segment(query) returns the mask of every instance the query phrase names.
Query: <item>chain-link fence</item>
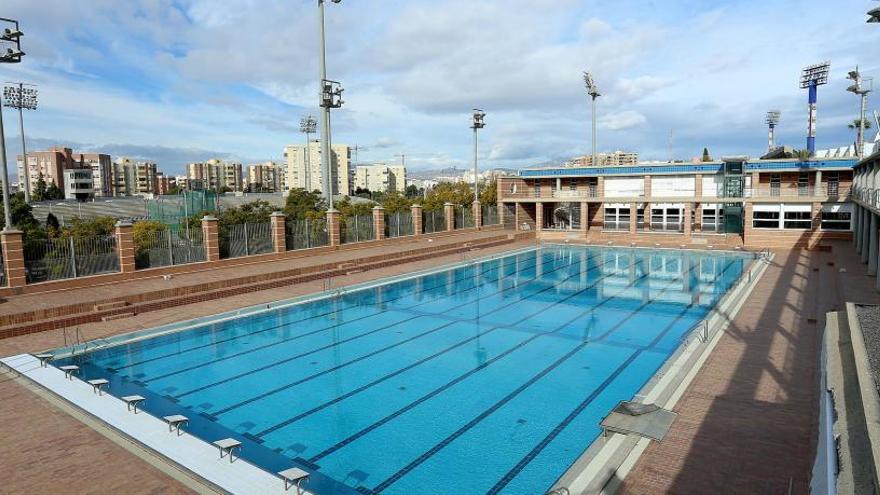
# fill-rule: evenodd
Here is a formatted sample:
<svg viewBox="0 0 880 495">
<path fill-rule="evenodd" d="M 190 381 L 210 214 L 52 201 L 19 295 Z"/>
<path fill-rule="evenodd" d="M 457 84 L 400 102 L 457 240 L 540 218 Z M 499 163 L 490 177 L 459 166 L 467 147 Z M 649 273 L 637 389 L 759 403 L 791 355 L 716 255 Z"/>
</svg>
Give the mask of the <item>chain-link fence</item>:
<svg viewBox="0 0 880 495">
<path fill-rule="evenodd" d="M 342 243 L 353 243 L 371 240 L 375 238 L 373 219 L 372 215 L 354 215 L 356 216 L 341 217 L 341 223 L 340 227 L 342 235 Z"/>
<path fill-rule="evenodd" d="M 325 219 L 313 220 L 308 219 L 298 220 L 289 219 L 285 222 L 286 246 L 286 250 L 295 250 L 326 246 L 329 245 L 329 237 Z"/>
<path fill-rule="evenodd" d="M 390 213 L 385 215 L 385 234 L 386 238 L 389 238 L 414 235 L 414 231 L 413 220 L 411 211 L 402 211 L 404 212 Z"/>
<path fill-rule="evenodd" d="M 499 222 L 499 218 L 497 209 L 497 205 L 483 205 L 481 213 L 482 213 L 482 225 L 486 226 L 491 225 L 497 225 Z"/>
<path fill-rule="evenodd" d="M 120 271 L 115 234 L 81 238 L 66 237 L 62 238 L 25 240 L 24 245 L 24 256 L 27 282 L 31 283 L 80 277 Z"/>
<path fill-rule="evenodd" d="M 271 223 L 248 223 L 224 226 L 220 225 L 219 232 L 220 255 L 221 259 L 247 256 L 270 253 L 273 251 L 271 231 Z"/>
<path fill-rule="evenodd" d="M 455 212 L 454 225 L 454 229 L 473 228 L 474 226 L 473 209 L 469 207 L 456 206 L 454 212 Z"/>
<path fill-rule="evenodd" d="M 185 264 L 206 261 L 206 255 L 202 229 L 181 229 L 177 230 L 167 229 L 148 233 L 135 238 L 135 265 L 137 269 L 142 269 Z"/>
<path fill-rule="evenodd" d="M 423 211 L 423 229 L 425 234 L 444 231 L 446 230 L 446 222 L 444 210 L 435 210 L 433 211 Z"/>
</svg>

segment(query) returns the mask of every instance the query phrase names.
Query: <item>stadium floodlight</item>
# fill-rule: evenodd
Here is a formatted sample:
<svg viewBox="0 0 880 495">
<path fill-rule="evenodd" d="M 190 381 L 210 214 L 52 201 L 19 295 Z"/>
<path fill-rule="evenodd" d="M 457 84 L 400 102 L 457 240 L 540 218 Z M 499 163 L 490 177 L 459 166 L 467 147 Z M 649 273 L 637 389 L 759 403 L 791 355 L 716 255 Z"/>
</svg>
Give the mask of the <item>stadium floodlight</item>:
<svg viewBox="0 0 880 495">
<path fill-rule="evenodd" d="M 877 7 L 867 12 L 868 17 L 867 23 L 880 23 L 880 7 Z"/>
<path fill-rule="evenodd" d="M 304 165 L 305 171 L 303 179 L 304 189 L 307 191 L 311 191 L 310 173 L 311 171 L 310 158 L 310 135 L 317 132 L 317 120 L 311 115 L 303 116 L 300 122 L 300 132 L 304 133 L 306 138 L 306 147 L 304 153 Z"/>
<path fill-rule="evenodd" d="M 864 158 L 864 130 L 866 118 L 867 97 L 872 90 L 872 78 L 863 78 L 857 66 L 855 70 L 849 72 L 847 78 L 853 81 L 853 84 L 847 88 L 847 91 L 855 94 L 860 97 L 860 103 L 859 124 L 857 128 L 856 153 L 859 158 Z"/>
<path fill-rule="evenodd" d="M 589 72 L 584 72 L 583 77 L 587 91 L 587 93 L 591 98 L 592 136 L 592 157 L 591 162 L 593 167 L 598 166 L 597 161 L 597 129 L 596 102 L 597 97 L 601 96 L 598 87 L 595 83 L 592 74 Z"/>
<path fill-rule="evenodd" d="M 811 156 L 815 154 L 816 111 L 817 91 L 817 86 L 827 84 L 830 68 L 830 61 L 820 63 L 803 68 L 800 80 L 800 87 L 808 90 L 809 119 L 808 124 L 807 149 Z"/>
<path fill-rule="evenodd" d="M 765 123 L 768 124 L 769 129 L 768 136 L 768 152 L 775 150 L 775 128 L 780 121 L 781 116 L 781 112 L 778 110 L 771 110 L 767 112 L 766 117 Z"/>
<path fill-rule="evenodd" d="M 3 94 L 6 106 L 18 109 L 23 161 L 23 177 L 20 177 L 20 182 L 24 183 L 25 202 L 30 203 L 30 179 L 27 160 L 27 152 L 23 119 L 23 110 L 36 110 L 38 101 L 38 91 L 33 85 L 20 82 L 9 82 L 10 85 L 4 87 Z"/>
<path fill-rule="evenodd" d="M 486 114 L 482 109 L 473 109 L 472 122 L 472 126 L 474 138 L 474 201 L 479 201 L 478 161 L 478 130 L 485 127 L 485 118 Z"/>
<path fill-rule="evenodd" d="M 319 14 L 319 31 L 320 41 L 319 45 L 320 79 L 319 105 L 321 109 L 321 117 L 322 131 L 321 135 L 322 181 L 323 196 L 328 200 L 328 209 L 333 211 L 333 180 L 331 152 L 331 137 L 330 114 L 331 108 L 340 108 L 343 103 L 341 96 L 343 91 L 339 83 L 327 79 L 326 58 L 325 23 L 325 0 L 318 0 Z M 332 0 L 334 4 L 339 4 L 342 0 Z"/>
<path fill-rule="evenodd" d="M 5 23 L 12 26 L 2 29 L 0 36 L 0 63 L 20 63 L 25 54 L 21 49 L 21 39 L 24 34 L 20 29 L 18 21 L 6 18 L 0 18 L 0 22 Z M 8 167 L 5 138 L 5 133 L 3 128 L 2 111 L 2 102 L 0 102 L 0 174 L 2 174 L 2 187 L 4 218 L 5 221 L 4 230 L 12 229 Z M 4 44 L 11 44 L 15 47 L 4 46 Z"/>
</svg>

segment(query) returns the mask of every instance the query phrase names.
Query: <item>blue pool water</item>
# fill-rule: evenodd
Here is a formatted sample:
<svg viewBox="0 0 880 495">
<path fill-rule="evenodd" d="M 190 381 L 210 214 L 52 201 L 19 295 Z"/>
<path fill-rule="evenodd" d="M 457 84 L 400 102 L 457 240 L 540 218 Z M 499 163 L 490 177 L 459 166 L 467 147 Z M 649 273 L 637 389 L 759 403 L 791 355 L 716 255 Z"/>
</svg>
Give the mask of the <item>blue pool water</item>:
<svg viewBox="0 0 880 495">
<path fill-rule="evenodd" d="M 181 413 L 193 419 L 188 431 L 209 441 L 234 435 L 244 442 L 243 457 L 272 472 L 298 465 L 313 473 L 309 487 L 320 494 L 341 493 L 425 494 L 544 493 L 599 434 L 599 422 L 618 401 L 632 398 L 679 346 L 683 335 L 701 320 L 748 266 L 750 256 L 688 251 L 638 250 L 551 246 L 243 317 L 113 347 L 56 363 L 78 362 L 86 379 L 108 377 L 113 395 L 136 393 L 147 396 L 145 410 L 156 415 Z"/>
</svg>

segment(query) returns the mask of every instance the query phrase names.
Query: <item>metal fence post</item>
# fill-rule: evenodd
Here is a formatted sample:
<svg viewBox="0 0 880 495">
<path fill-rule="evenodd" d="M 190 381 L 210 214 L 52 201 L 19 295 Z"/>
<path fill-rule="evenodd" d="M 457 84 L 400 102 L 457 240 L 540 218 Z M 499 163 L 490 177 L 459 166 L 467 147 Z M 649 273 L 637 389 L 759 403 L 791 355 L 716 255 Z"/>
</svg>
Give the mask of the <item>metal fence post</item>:
<svg viewBox="0 0 880 495">
<path fill-rule="evenodd" d="M 173 238 L 174 232 L 170 229 L 166 229 L 165 231 L 168 238 L 169 259 L 169 263 L 172 267 L 174 264 L 173 245 Z"/>
<path fill-rule="evenodd" d="M 69 245 L 70 257 L 72 269 L 73 278 L 77 278 L 76 253 L 75 251 L 74 240 L 72 236 L 68 238 L 69 240 Z"/>
</svg>

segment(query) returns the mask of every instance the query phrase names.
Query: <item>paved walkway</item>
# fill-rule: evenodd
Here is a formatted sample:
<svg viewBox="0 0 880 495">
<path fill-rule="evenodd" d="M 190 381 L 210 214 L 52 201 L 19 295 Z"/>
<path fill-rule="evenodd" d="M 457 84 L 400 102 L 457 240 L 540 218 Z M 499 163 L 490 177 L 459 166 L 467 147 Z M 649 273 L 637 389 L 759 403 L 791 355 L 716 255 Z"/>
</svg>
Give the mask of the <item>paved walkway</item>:
<svg viewBox="0 0 880 495">
<path fill-rule="evenodd" d="M 843 301 L 880 302 L 880 297 L 874 289 L 875 278 L 867 277 L 849 242 L 833 243 L 833 252 L 778 251 L 775 259 L 675 409 L 679 416 L 665 440 L 651 444 L 626 479 L 621 493 L 643 494 L 654 493 L 698 494 L 713 493 L 787 493 L 808 494 L 811 468 L 815 452 L 817 418 L 819 349 L 825 312 L 843 308 Z"/>
</svg>

